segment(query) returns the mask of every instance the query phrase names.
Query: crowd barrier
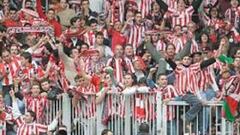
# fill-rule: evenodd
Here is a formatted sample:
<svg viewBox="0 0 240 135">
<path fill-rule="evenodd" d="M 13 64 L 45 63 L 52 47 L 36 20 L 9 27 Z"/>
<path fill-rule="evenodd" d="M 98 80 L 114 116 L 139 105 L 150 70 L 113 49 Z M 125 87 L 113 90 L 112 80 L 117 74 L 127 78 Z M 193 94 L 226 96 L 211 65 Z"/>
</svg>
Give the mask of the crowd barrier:
<svg viewBox="0 0 240 135">
<path fill-rule="evenodd" d="M 150 135 L 200 135 L 204 134 L 213 135 L 240 135 L 239 129 L 240 123 L 229 123 L 223 116 L 223 108 L 221 103 L 213 103 L 205 104 L 195 120 L 190 123 L 186 121 L 184 116 L 190 107 L 188 104 L 182 101 L 172 101 L 166 102 L 162 101 L 161 95 L 158 93 L 140 93 L 131 95 L 127 95 L 116 93 L 109 93 L 101 104 L 96 104 L 96 94 L 87 94 L 78 102 L 80 103 L 73 107 L 72 100 L 65 94 L 63 98 L 55 101 L 50 101 L 46 110 L 46 120 L 49 124 L 59 110 L 63 110 L 62 123 L 67 126 L 69 134 L 74 135 L 99 135 L 103 129 L 108 128 L 112 130 L 115 135 L 137 135 L 139 126 L 142 123 L 146 123 L 149 125 Z"/>
</svg>

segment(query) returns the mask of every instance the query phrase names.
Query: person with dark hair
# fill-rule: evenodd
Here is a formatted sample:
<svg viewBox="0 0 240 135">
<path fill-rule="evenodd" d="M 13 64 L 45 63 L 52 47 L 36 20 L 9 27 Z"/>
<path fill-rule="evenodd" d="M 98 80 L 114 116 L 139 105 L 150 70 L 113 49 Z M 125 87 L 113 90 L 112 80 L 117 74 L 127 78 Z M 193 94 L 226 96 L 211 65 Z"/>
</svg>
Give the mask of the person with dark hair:
<svg viewBox="0 0 240 135">
<path fill-rule="evenodd" d="M 112 131 L 109 129 L 104 129 L 101 134 L 102 135 L 113 135 Z"/>
<path fill-rule="evenodd" d="M 104 36 L 103 32 L 97 32 L 95 37 L 96 37 L 95 41 L 94 48 L 98 50 L 102 50 L 100 52 L 100 54 L 102 54 L 104 58 L 109 58 L 113 56 L 113 52 L 112 52 L 111 48 L 104 44 Z"/>
<path fill-rule="evenodd" d="M 58 123 L 58 119 L 61 117 L 61 113 L 59 111 L 55 118 L 50 125 L 43 125 L 35 122 L 36 118 L 36 113 L 30 110 L 27 111 L 24 116 L 24 119 L 17 106 L 16 98 L 14 94 L 15 92 L 13 90 L 10 92 L 11 98 L 12 96 L 13 106 L 13 111 L 14 109 L 13 116 L 15 120 L 16 118 L 16 123 L 18 128 L 17 131 L 17 135 L 35 134 L 46 133 L 55 129 L 56 129 Z M 36 128 L 32 128 L 33 125 Z"/>
<path fill-rule="evenodd" d="M 67 135 L 67 127 L 64 125 L 60 125 L 56 131 L 55 135 Z"/>
<path fill-rule="evenodd" d="M 10 106 L 11 104 L 10 95 L 9 97 L 9 92 L 13 86 L 13 82 L 14 82 L 13 78 L 19 67 L 18 62 L 17 60 L 12 58 L 10 52 L 6 49 L 4 49 L 3 48 L 1 58 L 2 56 L 2 62 L 0 64 L 0 72 L 1 76 L 0 80 L 2 81 L 2 89 L 3 95 L 5 102 L 6 105 Z M 12 67 L 16 67 L 15 69 Z"/>
<path fill-rule="evenodd" d="M 50 83 L 49 79 L 45 78 L 41 80 L 40 83 L 40 84 L 42 91 L 41 95 L 48 96 L 46 97 L 50 100 L 56 100 L 60 98 L 61 96 L 62 90 L 60 88 L 56 87 L 50 85 Z"/>
<path fill-rule="evenodd" d="M 146 123 L 141 123 L 139 127 L 139 131 L 137 135 L 150 135 L 149 130 L 149 125 Z"/>
<path fill-rule="evenodd" d="M 7 27 L 14 27 L 21 26 L 21 22 L 19 21 L 19 17 L 17 13 L 17 9 L 13 7 L 10 7 L 9 11 L 9 15 L 8 18 L 3 21 L 3 25 Z"/>
<path fill-rule="evenodd" d="M 94 40 L 96 37 L 97 28 L 98 22 L 96 19 L 91 19 L 89 22 L 89 26 L 90 26 L 89 30 L 83 35 L 83 41 L 88 44 L 91 49 L 95 44 L 95 40 Z"/>
<path fill-rule="evenodd" d="M 27 92 L 30 90 L 31 86 L 31 81 L 34 80 L 40 80 L 45 76 L 45 72 L 44 71 L 41 67 L 42 66 L 37 65 L 37 64 L 32 62 L 32 55 L 28 52 L 23 52 L 20 56 L 20 62 L 21 66 L 16 73 L 16 77 L 15 81 L 17 81 L 20 85 L 21 83 L 21 90 Z"/>
</svg>

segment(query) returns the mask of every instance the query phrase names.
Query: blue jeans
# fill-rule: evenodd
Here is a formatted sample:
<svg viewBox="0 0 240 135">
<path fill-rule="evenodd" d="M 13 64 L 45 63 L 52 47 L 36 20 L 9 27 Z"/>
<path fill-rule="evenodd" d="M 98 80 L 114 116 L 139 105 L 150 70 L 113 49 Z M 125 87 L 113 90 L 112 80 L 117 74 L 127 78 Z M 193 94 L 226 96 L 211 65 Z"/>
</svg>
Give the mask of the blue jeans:
<svg viewBox="0 0 240 135">
<path fill-rule="evenodd" d="M 202 109 L 202 104 L 198 97 L 191 93 L 188 93 L 183 96 L 176 98 L 177 100 L 181 100 L 187 102 L 191 106 L 189 110 L 187 111 L 185 115 L 185 119 L 190 122 L 194 120 L 198 114 Z"/>
<path fill-rule="evenodd" d="M 0 79 L 0 90 L 2 93 L 2 81 Z"/>
<path fill-rule="evenodd" d="M 200 133 L 200 134 L 204 134 L 208 133 L 209 121 L 210 117 L 209 113 L 210 115 L 210 109 L 209 107 L 205 107 L 200 113 L 199 118 L 199 129 L 198 129 Z M 213 99 L 216 95 L 216 92 L 212 89 L 208 88 L 210 89 L 205 90 L 207 91 L 202 91 L 200 94 L 203 99 L 207 101 L 209 101 Z"/>
<path fill-rule="evenodd" d="M 12 103 L 10 94 L 9 93 L 9 92 L 12 88 L 14 86 L 11 85 L 7 85 L 9 86 L 2 86 L 2 89 L 4 101 L 5 105 L 10 106 L 11 106 Z"/>
<path fill-rule="evenodd" d="M 167 135 L 177 135 L 176 131 L 177 133 L 177 130 L 176 119 L 171 120 L 167 121 Z"/>
</svg>

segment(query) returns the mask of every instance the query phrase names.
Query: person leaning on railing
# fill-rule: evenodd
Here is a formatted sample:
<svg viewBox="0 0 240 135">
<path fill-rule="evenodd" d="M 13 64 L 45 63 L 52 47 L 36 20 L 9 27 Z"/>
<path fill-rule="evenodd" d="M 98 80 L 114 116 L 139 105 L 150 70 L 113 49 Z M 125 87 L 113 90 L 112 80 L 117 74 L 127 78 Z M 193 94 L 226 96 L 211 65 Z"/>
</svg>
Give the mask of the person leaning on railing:
<svg viewBox="0 0 240 135">
<path fill-rule="evenodd" d="M 180 100 L 186 101 L 188 103 L 192 106 L 186 113 L 185 116 L 184 116 L 187 121 L 187 122 L 191 122 L 195 119 L 199 112 L 202 108 L 203 103 L 197 95 L 199 91 L 198 89 L 197 82 L 196 74 L 203 69 L 214 63 L 215 63 L 216 59 L 215 58 L 211 58 L 200 63 L 191 64 L 192 62 L 190 56 L 184 56 L 181 62 L 182 63 L 177 65 L 172 59 L 166 59 L 166 60 L 170 66 L 171 66 L 175 73 L 176 80 L 175 81 L 175 87 L 177 90 Z"/>
<path fill-rule="evenodd" d="M 23 117 L 23 116 L 20 112 L 17 105 L 17 100 L 14 94 L 15 93 L 12 89 L 10 92 L 10 93 L 13 103 L 13 117 L 16 121 L 17 127 L 18 127 L 17 131 L 17 135 L 35 134 L 45 133 L 50 132 L 56 129 L 56 128 L 58 124 L 58 120 L 61 116 L 61 114 L 59 111 L 55 118 L 50 125 L 44 125 L 37 123 L 35 123 L 36 117 L 36 113 L 30 110 L 27 111 L 24 116 L 24 120 Z"/>
</svg>

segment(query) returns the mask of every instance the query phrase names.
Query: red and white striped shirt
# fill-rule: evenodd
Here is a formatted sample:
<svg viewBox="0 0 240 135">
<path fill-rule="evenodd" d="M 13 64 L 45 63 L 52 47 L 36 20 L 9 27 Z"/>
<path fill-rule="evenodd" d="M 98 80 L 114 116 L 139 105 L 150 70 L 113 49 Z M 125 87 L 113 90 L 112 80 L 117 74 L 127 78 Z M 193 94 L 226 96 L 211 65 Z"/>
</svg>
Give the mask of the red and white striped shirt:
<svg viewBox="0 0 240 135">
<path fill-rule="evenodd" d="M 167 86 L 163 88 L 159 88 L 155 91 L 158 91 L 162 93 L 162 98 L 163 100 L 170 99 L 170 100 L 178 96 L 176 89 L 171 85 L 167 85 Z M 168 106 L 167 109 L 167 114 L 163 114 L 166 115 L 167 120 L 173 120 L 175 117 L 175 108 L 172 106 Z"/>
<path fill-rule="evenodd" d="M 114 75 L 117 82 L 119 82 L 123 83 L 123 80 L 124 72 L 133 73 L 135 72 L 134 68 L 132 64 L 131 60 L 125 57 L 126 58 L 118 58 L 112 57 L 114 58 L 109 59 L 106 65 L 109 66 L 111 66 L 114 70 Z"/>
<path fill-rule="evenodd" d="M 226 10 L 225 14 L 225 18 L 229 21 L 231 22 L 231 24 L 237 28 L 238 28 L 238 24 L 240 17 L 239 19 L 240 7 L 237 8 L 230 8 Z"/>
<path fill-rule="evenodd" d="M 177 1 L 175 0 L 164 0 L 165 2 L 168 6 L 168 7 L 173 8 L 175 8 L 176 10 L 177 6 Z"/>
<path fill-rule="evenodd" d="M 183 95 L 187 93 L 188 92 L 190 92 L 194 94 L 199 90 L 196 75 L 200 70 L 201 72 L 200 63 L 195 63 L 197 64 L 193 64 L 188 67 L 184 67 L 183 65 L 178 65 L 175 70 L 175 76 L 176 78 L 175 83 L 175 87 L 177 91 L 178 95 Z"/>
<path fill-rule="evenodd" d="M 17 119 L 16 122 L 16 123 L 18 127 L 17 131 L 17 135 L 39 135 L 41 133 L 46 133 L 48 130 L 48 126 L 40 124 L 33 122 L 35 123 L 31 123 L 29 124 L 25 123 L 22 117 L 21 117 Z"/>
<path fill-rule="evenodd" d="M 205 14 L 203 14 L 202 17 L 203 21 L 205 24 L 205 25 L 214 27 L 216 30 L 224 26 L 225 24 L 224 20 L 217 18 L 211 18 Z"/>
<path fill-rule="evenodd" d="M 176 36 L 172 39 L 171 43 L 172 41 L 172 43 L 175 47 L 175 53 L 177 53 L 181 51 L 184 47 L 184 43 L 185 45 L 184 40 L 182 37 L 183 36 L 179 37 Z"/>
<path fill-rule="evenodd" d="M 161 40 L 157 40 L 159 41 L 155 44 L 154 45 L 156 46 L 156 50 L 159 51 L 165 51 L 166 49 L 166 45 L 167 47 L 166 43 Z"/>
<path fill-rule="evenodd" d="M 232 76 L 226 79 L 220 79 L 220 82 L 219 83 L 221 87 L 221 92 L 228 95 L 233 94 L 239 95 L 240 97 L 240 85 L 239 80 L 240 82 L 240 76 L 234 75 L 236 76 Z"/>
<path fill-rule="evenodd" d="M 136 53 L 136 50 L 140 44 L 141 44 L 144 38 L 145 27 L 142 25 L 138 25 L 134 24 L 136 25 L 131 25 L 130 27 L 130 31 L 129 36 L 128 43 L 132 45 L 134 50 L 134 53 Z"/>
<path fill-rule="evenodd" d="M 194 10 L 192 6 L 189 7 L 183 11 L 180 12 L 173 8 L 170 8 L 169 6 L 168 11 L 168 16 L 172 18 L 172 28 L 173 28 L 177 25 L 183 26 L 187 26 L 187 24 L 191 22 L 193 11 L 194 13 Z"/>
<path fill-rule="evenodd" d="M 27 110 L 31 110 L 36 113 L 36 121 L 39 123 L 44 123 L 45 121 L 45 114 L 44 112 L 46 108 L 48 101 L 46 97 L 39 96 L 37 97 L 33 97 L 30 95 L 25 98 L 26 108 Z"/>
<path fill-rule="evenodd" d="M 159 88 L 155 91 L 158 91 L 162 93 L 162 97 L 163 101 L 165 99 L 172 99 L 178 96 L 178 94 L 175 88 L 173 88 L 175 87 L 171 85 L 167 85 L 167 86 L 163 88 Z"/>
<path fill-rule="evenodd" d="M 13 84 L 13 80 L 16 75 L 17 70 L 19 70 L 21 63 L 20 65 L 20 60 L 18 59 L 11 59 L 13 60 L 9 63 L 5 63 L 7 62 L 0 63 L 0 73 L 4 74 L 3 75 L 7 73 L 8 73 L 7 76 L 4 76 L 2 81 L 2 85 L 4 86 L 11 85 Z"/>
<path fill-rule="evenodd" d="M 88 44 L 90 48 L 93 48 L 95 44 L 95 40 L 96 36 L 95 38 L 95 32 L 93 31 L 90 31 L 86 32 L 83 36 L 83 38 L 84 42 Z"/>
<path fill-rule="evenodd" d="M 110 23 L 114 23 L 117 20 L 121 20 L 119 21 L 124 22 L 124 16 L 125 6 L 124 8 L 125 2 L 127 0 L 105 0 L 104 3 L 104 13 L 109 16 L 107 18 L 112 22 Z"/>
<path fill-rule="evenodd" d="M 138 2 L 138 0 L 136 0 L 136 1 L 138 5 L 138 11 L 140 11 L 142 15 L 143 19 L 144 18 L 148 15 L 150 14 L 151 10 L 151 5 L 154 0 L 142 0 Z"/>
<path fill-rule="evenodd" d="M 209 87 L 209 85 L 211 86 L 214 82 L 215 84 L 215 78 L 212 72 L 213 69 L 210 69 L 213 67 L 211 66 L 208 67 L 203 69 L 199 72 L 197 73 L 198 79 L 199 89 L 204 91 L 208 89 L 207 88 Z"/>
</svg>

